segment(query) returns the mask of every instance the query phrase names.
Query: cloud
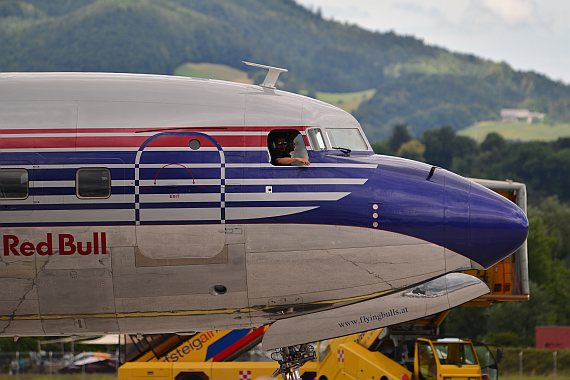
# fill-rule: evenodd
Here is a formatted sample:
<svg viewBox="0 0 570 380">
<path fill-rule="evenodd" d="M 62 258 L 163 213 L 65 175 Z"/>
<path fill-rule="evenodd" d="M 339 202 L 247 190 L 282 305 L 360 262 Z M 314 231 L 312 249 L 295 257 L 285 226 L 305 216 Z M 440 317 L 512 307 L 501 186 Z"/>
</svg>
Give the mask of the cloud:
<svg viewBox="0 0 570 380">
<path fill-rule="evenodd" d="M 537 15 L 535 4 L 530 0 L 483 0 L 483 7 L 497 16 L 503 21 L 510 26 L 514 26 L 524 24 L 533 24 L 536 19 Z"/>
</svg>

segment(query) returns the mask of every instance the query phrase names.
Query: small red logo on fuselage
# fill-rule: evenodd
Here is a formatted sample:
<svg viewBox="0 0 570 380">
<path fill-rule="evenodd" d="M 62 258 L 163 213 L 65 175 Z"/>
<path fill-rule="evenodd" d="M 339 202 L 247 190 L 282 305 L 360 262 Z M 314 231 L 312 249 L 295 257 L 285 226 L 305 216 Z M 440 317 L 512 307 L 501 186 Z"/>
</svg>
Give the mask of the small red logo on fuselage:
<svg viewBox="0 0 570 380">
<path fill-rule="evenodd" d="M 65 255 L 72 255 L 76 253 L 80 255 L 101 254 L 107 254 L 107 241 L 105 232 L 94 232 L 90 241 L 82 241 L 78 240 L 71 234 L 62 233 L 55 236 L 51 233 L 47 233 L 45 240 L 35 244 L 29 241 L 21 242 L 17 235 L 3 235 L 3 256 L 31 256 L 35 254 L 42 256 L 49 256 L 54 254 Z M 54 250 L 54 241 L 57 245 L 57 250 Z"/>
</svg>

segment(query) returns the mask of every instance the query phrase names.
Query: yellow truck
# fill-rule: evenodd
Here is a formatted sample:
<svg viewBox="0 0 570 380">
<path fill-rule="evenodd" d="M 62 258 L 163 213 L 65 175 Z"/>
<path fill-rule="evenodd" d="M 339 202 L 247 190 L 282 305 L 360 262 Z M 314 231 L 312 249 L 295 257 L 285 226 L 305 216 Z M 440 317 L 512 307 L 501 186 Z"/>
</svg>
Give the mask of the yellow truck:
<svg viewBox="0 0 570 380">
<path fill-rule="evenodd" d="M 392 334 L 388 328 L 383 328 L 317 343 L 317 361 L 304 364 L 299 373 L 304 380 L 343 380 L 366 379 L 389 380 L 440 380 L 463 379 L 467 380 L 496 379 L 497 367 L 492 354 L 488 351 L 484 363 L 493 358 L 491 364 L 482 364 L 477 351 L 471 341 L 457 338 L 437 339 L 424 338 L 407 335 Z M 180 356 L 188 346 L 201 337 L 193 337 L 172 350 L 160 360 L 132 362 L 126 363 L 119 368 L 119 380 L 130 380 L 148 378 L 170 380 L 247 380 L 273 377 L 278 365 L 267 357 L 258 356 L 257 360 L 262 359 L 267 361 L 233 361 L 219 362 L 210 360 L 204 361 L 188 361 L 186 356 Z M 218 332 L 220 339 L 211 339 L 198 350 L 204 352 L 226 335 L 222 332 Z"/>
<path fill-rule="evenodd" d="M 317 375 L 318 380 L 365 379 L 392 380 L 441 380 L 462 379 L 467 380 L 492 379 L 496 380 L 498 376 L 498 367 L 493 355 L 484 345 L 478 351 L 470 340 L 454 338 L 436 339 L 393 335 L 388 333 L 388 329 L 378 329 L 372 331 L 343 338 L 332 339 L 325 348 L 320 347 Z M 483 350 L 484 354 L 480 361 L 479 355 Z"/>
</svg>

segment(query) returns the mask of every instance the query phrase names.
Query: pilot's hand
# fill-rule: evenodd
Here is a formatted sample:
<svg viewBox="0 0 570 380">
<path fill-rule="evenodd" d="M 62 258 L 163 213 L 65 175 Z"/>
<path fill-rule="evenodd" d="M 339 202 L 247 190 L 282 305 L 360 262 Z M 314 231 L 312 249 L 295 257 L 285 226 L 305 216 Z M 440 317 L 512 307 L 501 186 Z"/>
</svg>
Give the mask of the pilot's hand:
<svg viewBox="0 0 570 380">
<path fill-rule="evenodd" d="M 305 166 L 309 166 L 310 164 L 310 163 L 308 159 L 298 157 L 297 159 L 296 157 L 297 162 L 299 162 L 303 164 Z"/>
</svg>

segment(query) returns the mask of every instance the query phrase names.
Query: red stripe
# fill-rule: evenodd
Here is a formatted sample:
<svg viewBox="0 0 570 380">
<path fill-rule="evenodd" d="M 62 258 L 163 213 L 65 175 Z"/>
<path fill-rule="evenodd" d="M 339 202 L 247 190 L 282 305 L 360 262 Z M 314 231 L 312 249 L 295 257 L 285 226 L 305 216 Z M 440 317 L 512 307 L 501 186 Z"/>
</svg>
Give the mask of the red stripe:
<svg viewBox="0 0 570 380">
<path fill-rule="evenodd" d="M 38 128 L 24 129 L 1 129 L 0 134 L 44 134 L 73 133 L 77 132 L 78 134 L 85 133 L 133 133 L 154 132 L 158 133 L 163 132 L 185 132 L 194 131 L 198 132 L 217 131 L 255 132 L 269 132 L 276 129 L 293 129 L 303 131 L 309 127 L 305 126 L 219 126 L 164 126 L 166 127 L 148 128 L 78 128 L 77 130 L 73 128 L 51 129 L 42 129 Z"/>
<path fill-rule="evenodd" d="M 4 149 L 27 148 L 31 149 L 38 148 L 75 148 L 75 137 L 59 137 L 61 138 L 53 137 L 47 138 L 20 138 L 0 139 L 0 149 Z"/>
<path fill-rule="evenodd" d="M 223 361 L 238 350 L 245 346 L 249 343 L 265 333 L 268 327 L 269 326 L 264 326 L 254 330 L 233 344 L 222 351 L 212 358 L 212 361 L 215 362 Z"/>
<path fill-rule="evenodd" d="M 67 148 L 87 148 L 112 147 L 123 148 L 127 147 L 138 148 L 151 137 L 147 136 L 112 136 L 90 137 L 79 137 L 53 137 L 37 138 L 29 137 L 0 139 L 0 149 Z M 267 147 L 267 135 L 225 136 L 212 136 L 222 147 Z M 196 139 L 200 141 L 202 147 L 213 147 L 214 145 L 207 139 L 194 136 L 165 136 L 157 138 L 149 143 L 146 147 L 178 147 L 183 148 L 188 147 L 189 140 Z"/>
</svg>

